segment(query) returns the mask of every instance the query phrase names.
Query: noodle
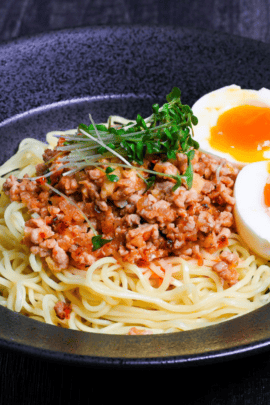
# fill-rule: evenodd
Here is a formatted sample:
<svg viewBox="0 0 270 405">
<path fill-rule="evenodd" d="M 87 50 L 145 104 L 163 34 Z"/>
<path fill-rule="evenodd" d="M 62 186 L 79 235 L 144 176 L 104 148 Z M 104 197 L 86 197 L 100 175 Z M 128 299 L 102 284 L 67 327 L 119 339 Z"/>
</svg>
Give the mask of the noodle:
<svg viewBox="0 0 270 405">
<path fill-rule="evenodd" d="M 41 259 L 30 252 L 26 246 L 21 244 L 25 223 L 30 217 L 23 203 L 11 202 L 5 194 L 1 192 L 0 205 L 0 305 L 29 317 L 49 324 L 92 333 L 127 334 L 132 326 L 153 334 L 175 332 L 208 326 L 254 310 L 270 301 L 270 267 L 266 260 L 250 254 L 237 234 L 232 234 L 227 247 L 222 249 L 239 255 L 237 270 L 239 274 L 239 281 L 231 287 L 224 287 L 222 280 L 212 268 L 221 250 L 213 254 L 203 251 L 203 264 L 199 265 L 192 259 L 188 261 L 177 257 L 155 260 L 146 268 L 128 263 L 118 263 L 114 257 L 106 257 L 99 259 L 85 271 L 74 268 L 54 273 L 44 265 Z M 42 155 L 47 145 L 34 139 L 26 139 L 21 142 L 18 152 L 0 168 L 0 175 L 6 175 L 12 171 L 21 179 L 26 172 L 32 177 L 35 173 L 35 165 L 42 162 Z M 59 300 L 71 304 L 72 309 L 69 317 L 61 320 L 55 313 L 54 306 Z M 52 132 L 46 137 L 51 148 L 57 144 Z M 1 189 L 5 179 L 1 177 L 0 184 Z"/>
</svg>

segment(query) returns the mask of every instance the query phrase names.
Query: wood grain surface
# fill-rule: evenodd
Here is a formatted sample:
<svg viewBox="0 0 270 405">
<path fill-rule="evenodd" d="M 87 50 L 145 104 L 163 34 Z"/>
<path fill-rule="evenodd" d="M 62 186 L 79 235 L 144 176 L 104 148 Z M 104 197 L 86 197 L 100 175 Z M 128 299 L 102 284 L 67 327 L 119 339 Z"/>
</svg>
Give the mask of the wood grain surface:
<svg viewBox="0 0 270 405">
<path fill-rule="evenodd" d="M 0 404 L 22 405 L 69 404 L 107 403 L 113 400 L 118 403 L 125 403 L 131 400 L 142 402 L 158 403 L 162 401 L 162 393 L 166 401 L 178 401 L 182 404 L 219 405 L 259 405 L 270 404 L 270 353 L 259 354 L 230 363 L 194 368 L 176 370 L 168 374 L 167 370 L 158 374 L 153 370 L 135 373 L 94 370 L 52 363 L 25 355 L 0 349 Z M 176 1 L 152 0 L 0 0 L 0 42 L 51 30 L 83 26 L 112 25 L 132 25 L 137 24 L 186 26 L 229 33 L 270 43 L 270 0 L 180 0 Z"/>
<path fill-rule="evenodd" d="M 216 30 L 259 40 L 270 43 L 270 0 L 178 0 L 173 1 L 162 0 L 30 0 L 0 0 L 0 42 L 18 37 L 56 29 L 88 25 L 123 25 L 144 24 L 188 26 L 211 30 Z"/>
</svg>

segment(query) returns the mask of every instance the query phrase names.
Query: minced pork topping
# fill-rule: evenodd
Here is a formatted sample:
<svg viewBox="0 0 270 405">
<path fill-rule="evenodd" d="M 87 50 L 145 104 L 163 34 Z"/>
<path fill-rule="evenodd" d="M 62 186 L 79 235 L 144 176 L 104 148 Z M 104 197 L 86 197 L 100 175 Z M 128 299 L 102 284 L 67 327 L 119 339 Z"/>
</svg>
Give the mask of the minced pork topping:
<svg viewBox="0 0 270 405">
<path fill-rule="evenodd" d="M 192 162 L 194 174 L 192 189 L 187 189 L 183 184 L 174 191 L 175 180 L 161 174 L 183 174 L 187 166 L 187 156 L 178 152 L 176 160 L 162 161 L 160 156 L 150 155 L 144 161 L 144 167 L 160 173 L 149 189 L 135 169 L 129 169 L 118 167 L 113 172 L 119 179 L 115 182 L 109 181 L 104 169 L 109 165 L 110 161 L 103 158 L 101 169 L 89 167 L 69 176 L 63 176 L 63 169 L 54 172 L 50 179 L 51 185 L 76 203 L 77 208 L 61 195 L 56 195 L 41 179 L 31 180 L 26 174 L 22 180 L 12 175 L 5 182 L 3 188 L 12 201 L 24 202 L 30 214 L 39 214 L 27 220 L 22 242 L 29 247 L 31 252 L 44 258 L 51 270 L 60 271 L 71 266 L 80 269 L 85 269 L 100 258 L 113 255 L 119 260 L 145 267 L 151 260 L 173 256 L 179 256 L 186 259 L 195 258 L 202 265 L 201 249 L 213 252 L 227 245 L 229 236 L 234 229 L 233 207 L 235 203 L 233 189 L 238 170 L 228 162 L 197 151 Z M 237 272 L 232 270 L 235 258 L 223 254 L 215 269 L 221 276 L 231 284 L 237 282 Z M 93 250 L 92 239 L 93 233 L 81 212 L 85 214 L 99 234 L 109 241 L 97 250 Z M 43 156 L 44 162 L 36 167 L 37 175 L 42 176 L 47 172 L 50 160 L 55 156 L 55 151 L 47 149 Z"/>
</svg>

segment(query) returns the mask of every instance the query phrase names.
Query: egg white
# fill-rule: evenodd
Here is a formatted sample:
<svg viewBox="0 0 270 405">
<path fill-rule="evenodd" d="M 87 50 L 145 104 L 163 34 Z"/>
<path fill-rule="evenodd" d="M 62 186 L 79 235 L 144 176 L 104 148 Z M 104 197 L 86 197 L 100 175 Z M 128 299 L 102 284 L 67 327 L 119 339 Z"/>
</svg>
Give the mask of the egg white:
<svg viewBox="0 0 270 405">
<path fill-rule="evenodd" d="M 264 202 L 264 188 L 270 173 L 267 171 L 268 160 L 247 164 L 239 173 L 236 179 L 234 190 L 234 196 L 236 200 L 234 208 L 234 214 L 237 231 L 246 244 L 253 252 L 266 259 L 270 259 L 270 213 Z"/>
<path fill-rule="evenodd" d="M 194 114 L 198 119 L 198 124 L 193 127 L 194 133 L 194 139 L 199 142 L 201 151 L 220 157 L 224 158 L 240 167 L 244 166 L 248 163 L 239 161 L 232 157 L 229 153 L 225 153 L 212 148 L 209 143 L 211 128 L 217 125 L 218 117 L 226 111 L 234 107 L 242 105 L 249 105 L 265 107 L 270 107 L 270 90 L 263 88 L 257 91 L 255 90 L 243 89 L 239 86 L 234 84 L 233 85 L 222 87 L 203 96 L 191 107 Z M 270 158 L 270 148 L 265 150 L 264 154 L 264 158 Z"/>
</svg>

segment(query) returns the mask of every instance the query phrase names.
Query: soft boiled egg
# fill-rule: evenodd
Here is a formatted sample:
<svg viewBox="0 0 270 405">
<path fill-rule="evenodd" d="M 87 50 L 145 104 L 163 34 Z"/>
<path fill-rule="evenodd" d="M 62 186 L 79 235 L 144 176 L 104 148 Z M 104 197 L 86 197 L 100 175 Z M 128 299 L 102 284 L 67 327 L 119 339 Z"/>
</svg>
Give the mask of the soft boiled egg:
<svg viewBox="0 0 270 405">
<path fill-rule="evenodd" d="M 198 141 L 202 151 L 216 155 L 225 158 L 229 161 L 242 167 L 249 163 L 270 159 L 270 90 L 263 88 L 257 91 L 255 90 L 242 89 L 236 85 L 230 85 L 211 92 L 203 96 L 193 105 L 192 110 L 194 114 L 198 119 L 198 124 L 193 128 L 194 132 L 194 139 Z"/>
<path fill-rule="evenodd" d="M 249 248 L 263 258 L 270 259 L 270 162 L 264 161 L 250 163 L 241 169 L 237 177 L 234 188 L 234 194 L 236 202 L 234 208 L 234 215 L 237 230 L 240 236 Z"/>
</svg>

